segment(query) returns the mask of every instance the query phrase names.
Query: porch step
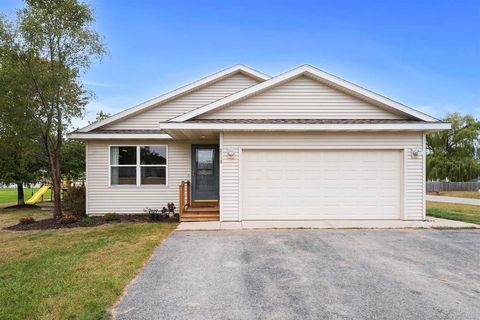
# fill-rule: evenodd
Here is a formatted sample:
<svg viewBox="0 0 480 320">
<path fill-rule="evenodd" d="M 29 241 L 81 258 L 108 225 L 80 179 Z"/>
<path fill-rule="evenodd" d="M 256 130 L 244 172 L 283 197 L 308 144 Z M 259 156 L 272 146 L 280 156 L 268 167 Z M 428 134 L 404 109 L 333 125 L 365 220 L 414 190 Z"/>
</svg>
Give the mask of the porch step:
<svg viewBox="0 0 480 320">
<path fill-rule="evenodd" d="M 181 218 L 181 222 L 186 222 L 205 221 L 219 221 L 219 214 L 198 214 L 184 213 Z"/>
<path fill-rule="evenodd" d="M 218 213 L 219 211 L 219 209 L 214 207 L 190 207 L 185 210 L 185 213 L 201 213 L 210 212 L 214 212 Z"/>
<path fill-rule="evenodd" d="M 218 208 L 218 205 L 219 207 L 218 201 L 214 200 L 209 200 L 205 201 L 193 201 L 191 205 L 191 207 L 195 208 L 204 207 L 208 207 L 213 208 L 211 207 Z"/>
<path fill-rule="evenodd" d="M 214 207 L 190 207 L 185 210 L 181 217 L 181 221 L 218 221 L 219 219 L 219 209 Z"/>
</svg>

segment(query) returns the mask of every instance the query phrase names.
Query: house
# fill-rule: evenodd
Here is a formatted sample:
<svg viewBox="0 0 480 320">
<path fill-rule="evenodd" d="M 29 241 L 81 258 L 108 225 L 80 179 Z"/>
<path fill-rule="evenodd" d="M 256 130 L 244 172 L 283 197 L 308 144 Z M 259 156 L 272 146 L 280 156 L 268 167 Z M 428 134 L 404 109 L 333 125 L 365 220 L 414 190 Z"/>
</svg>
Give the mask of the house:
<svg viewBox="0 0 480 320">
<path fill-rule="evenodd" d="M 180 210 L 182 221 L 216 220 L 225 221 L 264 220 L 368 219 L 425 220 L 425 136 L 429 132 L 451 128 L 449 124 L 311 66 L 305 65 L 273 77 L 242 65 L 237 65 L 160 96 L 76 131 L 69 136 L 86 142 L 87 214 L 99 216 L 108 212 L 125 213 L 141 213 L 146 208 L 160 208 L 173 201 Z"/>
</svg>

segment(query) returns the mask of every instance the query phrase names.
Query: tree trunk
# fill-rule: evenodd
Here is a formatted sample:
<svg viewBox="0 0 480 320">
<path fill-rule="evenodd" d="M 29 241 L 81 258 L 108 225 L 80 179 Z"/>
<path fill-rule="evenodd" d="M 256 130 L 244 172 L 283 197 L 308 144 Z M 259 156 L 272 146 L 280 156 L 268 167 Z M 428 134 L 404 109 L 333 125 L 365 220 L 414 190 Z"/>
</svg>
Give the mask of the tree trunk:
<svg viewBox="0 0 480 320">
<path fill-rule="evenodd" d="M 51 172 L 53 189 L 54 205 L 54 209 L 53 216 L 56 220 L 62 218 L 62 214 L 61 191 L 62 193 L 61 184 L 60 161 L 60 155 L 53 152 L 49 153 L 49 160 Z"/>
<path fill-rule="evenodd" d="M 23 183 L 19 182 L 17 184 L 17 205 L 24 205 L 24 192 Z"/>
<path fill-rule="evenodd" d="M 56 164 L 54 168 L 52 168 L 52 177 L 54 196 L 54 218 L 58 219 L 62 218 L 62 213 L 61 192 L 62 192 L 60 168 L 58 159 L 53 159 Z"/>
</svg>

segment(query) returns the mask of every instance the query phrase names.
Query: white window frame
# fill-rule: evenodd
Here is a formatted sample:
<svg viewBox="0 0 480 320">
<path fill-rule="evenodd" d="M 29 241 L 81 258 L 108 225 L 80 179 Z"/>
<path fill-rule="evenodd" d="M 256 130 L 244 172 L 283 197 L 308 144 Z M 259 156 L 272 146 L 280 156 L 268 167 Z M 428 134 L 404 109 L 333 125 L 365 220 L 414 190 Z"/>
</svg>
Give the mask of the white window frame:
<svg viewBox="0 0 480 320">
<path fill-rule="evenodd" d="M 117 144 L 113 145 L 108 145 L 108 183 L 109 187 L 120 188 L 136 187 L 149 188 L 168 187 L 169 180 L 168 178 L 169 154 L 168 145 L 162 144 L 143 144 L 139 145 L 125 144 Z M 140 147 L 165 147 L 166 153 L 166 164 L 141 165 L 140 156 Z M 136 165 L 112 165 L 111 160 L 111 147 L 136 147 Z M 136 184 L 127 185 L 113 184 L 111 182 L 111 171 L 112 167 L 136 167 Z M 141 184 L 141 167 L 165 167 L 165 184 Z"/>
</svg>

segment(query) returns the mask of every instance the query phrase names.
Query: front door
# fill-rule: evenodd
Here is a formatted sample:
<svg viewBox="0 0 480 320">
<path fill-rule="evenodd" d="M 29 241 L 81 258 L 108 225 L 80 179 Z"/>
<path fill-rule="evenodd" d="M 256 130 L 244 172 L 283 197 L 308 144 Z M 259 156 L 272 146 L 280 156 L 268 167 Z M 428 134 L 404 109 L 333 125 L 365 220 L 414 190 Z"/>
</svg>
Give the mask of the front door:
<svg viewBox="0 0 480 320">
<path fill-rule="evenodd" d="M 219 150 L 218 145 L 192 145 L 192 200 L 218 200 L 219 186 Z"/>
</svg>

